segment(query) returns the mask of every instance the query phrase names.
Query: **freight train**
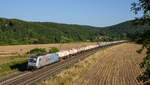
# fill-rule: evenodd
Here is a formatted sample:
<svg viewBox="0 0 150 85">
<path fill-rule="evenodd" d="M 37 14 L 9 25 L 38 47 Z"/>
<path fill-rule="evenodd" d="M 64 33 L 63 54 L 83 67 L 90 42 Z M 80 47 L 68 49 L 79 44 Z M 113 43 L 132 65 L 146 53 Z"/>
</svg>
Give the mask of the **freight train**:
<svg viewBox="0 0 150 85">
<path fill-rule="evenodd" d="M 83 47 L 77 48 L 73 48 L 68 50 L 64 50 L 59 52 L 54 53 L 42 54 L 37 55 L 33 56 L 30 57 L 28 61 L 28 64 L 27 69 L 37 69 L 53 63 L 55 63 L 62 60 L 63 59 L 65 59 L 72 56 L 76 55 L 76 54 L 84 52 L 90 50 L 103 47 L 115 44 L 117 44 L 121 43 L 126 42 L 125 40 L 121 40 L 121 41 L 106 42 L 104 42 L 100 44 L 95 45 L 91 45 Z"/>
</svg>

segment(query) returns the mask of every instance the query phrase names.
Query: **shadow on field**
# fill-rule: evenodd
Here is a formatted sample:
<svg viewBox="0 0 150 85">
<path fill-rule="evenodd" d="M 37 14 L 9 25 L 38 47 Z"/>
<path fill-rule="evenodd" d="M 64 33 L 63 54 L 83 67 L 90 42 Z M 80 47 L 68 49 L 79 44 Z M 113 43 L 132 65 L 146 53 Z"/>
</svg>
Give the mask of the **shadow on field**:
<svg viewBox="0 0 150 85">
<path fill-rule="evenodd" d="M 11 66 L 9 67 L 12 69 L 16 69 L 20 71 L 27 71 L 27 66 L 28 62 L 26 61 L 27 62 L 18 63 Z"/>
</svg>

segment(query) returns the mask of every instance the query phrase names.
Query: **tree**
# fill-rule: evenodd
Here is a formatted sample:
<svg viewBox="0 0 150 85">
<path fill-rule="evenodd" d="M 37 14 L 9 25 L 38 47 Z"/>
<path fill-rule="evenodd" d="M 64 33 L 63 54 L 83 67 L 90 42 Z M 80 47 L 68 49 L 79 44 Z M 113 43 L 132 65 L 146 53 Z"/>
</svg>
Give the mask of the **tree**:
<svg viewBox="0 0 150 85">
<path fill-rule="evenodd" d="M 144 46 L 138 51 L 136 51 L 140 53 L 145 47 L 147 50 L 147 56 L 144 57 L 143 61 L 140 65 L 141 68 L 145 68 L 146 69 L 142 74 L 137 77 L 138 82 L 139 81 L 141 81 L 146 85 L 150 85 L 150 38 L 149 34 L 150 36 L 150 31 L 146 31 L 141 34 L 136 34 L 139 36 L 136 36 L 136 42 L 140 43 Z M 150 0 L 139 0 L 136 4 L 135 2 L 133 3 L 132 4 L 131 10 L 136 14 L 141 11 L 143 12 L 143 16 L 135 20 L 138 24 L 150 24 Z"/>
<path fill-rule="evenodd" d="M 136 14 L 138 14 L 138 12 L 142 12 L 143 14 L 143 16 L 136 20 L 140 21 L 140 24 L 144 24 L 149 23 L 150 25 L 150 0 L 140 0 L 137 2 L 135 2 L 130 5 L 132 5 L 131 10 Z"/>
<path fill-rule="evenodd" d="M 47 53 L 47 52 L 45 48 L 35 48 L 26 53 L 29 54 L 42 54 Z"/>
<path fill-rule="evenodd" d="M 48 42 L 47 38 L 43 37 L 41 37 L 40 39 L 39 37 L 38 43 L 43 44 L 47 44 L 48 43 L 47 40 Z"/>
<path fill-rule="evenodd" d="M 59 49 L 55 47 L 54 47 L 50 49 L 49 52 L 50 53 L 59 52 Z"/>
</svg>

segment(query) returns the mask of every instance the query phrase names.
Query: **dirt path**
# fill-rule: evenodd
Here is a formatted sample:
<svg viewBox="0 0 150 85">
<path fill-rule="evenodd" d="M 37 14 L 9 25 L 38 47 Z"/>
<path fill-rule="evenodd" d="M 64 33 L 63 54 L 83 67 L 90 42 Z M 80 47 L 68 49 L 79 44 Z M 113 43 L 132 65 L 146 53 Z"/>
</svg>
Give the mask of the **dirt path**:
<svg viewBox="0 0 150 85">
<path fill-rule="evenodd" d="M 142 60 L 145 55 L 144 51 L 142 54 L 135 53 L 137 52 L 135 51 L 141 48 L 141 46 L 135 44 L 131 44 L 125 43 L 127 44 L 123 44 L 119 45 L 113 49 L 113 48 L 108 50 L 108 52 L 103 55 L 99 55 L 100 58 L 96 64 L 89 68 L 89 70 L 85 73 L 78 79 L 73 82 L 73 85 L 142 85 L 142 84 L 137 82 L 136 77 L 138 75 L 142 72 L 142 69 L 140 69 L 139 64 Z"/>
</svg>

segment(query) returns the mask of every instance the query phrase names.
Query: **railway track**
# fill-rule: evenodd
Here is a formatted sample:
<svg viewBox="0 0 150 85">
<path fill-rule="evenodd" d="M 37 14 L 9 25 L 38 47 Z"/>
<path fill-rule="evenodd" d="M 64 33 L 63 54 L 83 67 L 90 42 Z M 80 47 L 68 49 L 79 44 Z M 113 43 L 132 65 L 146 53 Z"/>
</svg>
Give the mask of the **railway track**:
<svg viewBox="0 0 150 85">
<path fill-rule="evenodd" d="M 40 69 L 36 70 L 32 72 L 32 71 L 20 73 L 20 75 L 12 76 L 8 78 L 0 80 L 0 85 L 33 85 L 38 82 L 42 80 L 47 80 L 45 79 L 49 78 L 63 70 L 64 68 L 69 66 L 80 61 L 81 60 L 82 60 L 98 51 L 100 49 L 106 48 L 110 46 L 106 46 L 104 47 L 95 49 L 82 53 L 76 55 L 71 57 L 71 58 L 66 59 L 62 61 L 58 62 L 57 63 L 46 66 Z"/>
</svg>

